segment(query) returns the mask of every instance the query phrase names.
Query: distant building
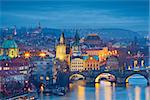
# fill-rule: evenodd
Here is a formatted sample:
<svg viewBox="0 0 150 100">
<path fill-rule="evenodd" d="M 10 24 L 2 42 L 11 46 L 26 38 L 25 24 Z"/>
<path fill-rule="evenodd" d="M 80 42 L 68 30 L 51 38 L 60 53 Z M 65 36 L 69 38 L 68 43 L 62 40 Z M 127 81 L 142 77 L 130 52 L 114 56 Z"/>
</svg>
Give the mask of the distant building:
<svg viewBox="0 0 150 100">
<path fill-rule="evenodd" d="M 84 42 L 85 46 L 86 44 L 88 48 L 94 48 L 92 49 L 96 48 L 100 48 L 103 47 L 102 41 L 100 37 L 96 34 L 90 34 L 85 38 Z"/>
</svg>

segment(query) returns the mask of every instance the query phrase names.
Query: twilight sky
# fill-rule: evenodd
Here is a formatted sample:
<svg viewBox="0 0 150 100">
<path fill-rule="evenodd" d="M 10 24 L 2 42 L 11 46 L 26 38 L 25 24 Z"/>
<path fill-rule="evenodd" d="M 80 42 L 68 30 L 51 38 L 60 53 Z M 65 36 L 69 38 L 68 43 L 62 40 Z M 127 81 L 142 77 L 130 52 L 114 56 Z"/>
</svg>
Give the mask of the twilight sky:
<svg viewBox="0 0 150 100">
<path fill-rule="evenodd" d="M 10 27 L 14 25 L 18 27 L 20 27 L 24 26 L 28 27 L 32 26 L 33 27 L 37 26 L 38 22 L 40 22 L 43 27 L 58 28 L 120 28 L 133 30 L 138 31 L 144 31 L 148 30 L 148 26 L 149 18 L 148 20 L 149 12 L 149 4 L 148 0 L 81 0 L 70 0 L 66 1 L 62 0 L 13 0 L 0 0 L 0 6 L 1 10 L 0 17 L 0 27 Z"/>
</svg>

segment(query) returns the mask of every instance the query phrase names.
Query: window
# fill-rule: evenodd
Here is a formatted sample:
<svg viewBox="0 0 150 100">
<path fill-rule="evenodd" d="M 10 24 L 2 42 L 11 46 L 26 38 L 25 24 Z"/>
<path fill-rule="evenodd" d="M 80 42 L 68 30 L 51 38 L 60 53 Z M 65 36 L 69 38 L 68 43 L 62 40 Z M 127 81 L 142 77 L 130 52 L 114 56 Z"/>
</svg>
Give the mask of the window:
<svg viewBox="0 0 150 100">
<path fill-rule="evenodd" d="M 43 76 L 40 76 L 40 80 L 43 80 L 44 79 Z"/>
<path fill-rule="evenodd" d="M 10 52 L 13 54 L 11 55 L 14 55 L 14 51 Z"/>
<path fill-rule="evenodd" d="M 3 70 L 9 70 L 9 67 L 4 67 Z"/>
<path fill-rule="evenodd" d="M 46 80 L 49 80 L 49 78 L 50 77 L 46 76 Z"/>
</svg>

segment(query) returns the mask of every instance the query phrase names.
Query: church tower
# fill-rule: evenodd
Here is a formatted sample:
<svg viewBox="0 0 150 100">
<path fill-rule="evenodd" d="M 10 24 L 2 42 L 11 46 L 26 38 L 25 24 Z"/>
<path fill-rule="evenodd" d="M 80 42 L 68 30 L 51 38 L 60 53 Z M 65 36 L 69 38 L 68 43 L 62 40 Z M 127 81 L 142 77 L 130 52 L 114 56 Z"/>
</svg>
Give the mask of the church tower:
<svg viewBox="0 0 150 100">
<path fill-rule="evenodd" d="M 59 43 L 56 47 L 56 59 L 58 59 L 62 61 L 64 61 L 66 58 L 66 47 L 65 42 L 64 33 L 62 33 L 60 38 Z"/>
<path fill-rule="evenodd" d="M 75 56 L 73 57 L 77 56 L 81 56 L 81 52 L 80 39 L 78 32 L 76 30 L 75 39 L 75 40 L 73 44 L 72 45 L 72 56 Z"/>
</svg>

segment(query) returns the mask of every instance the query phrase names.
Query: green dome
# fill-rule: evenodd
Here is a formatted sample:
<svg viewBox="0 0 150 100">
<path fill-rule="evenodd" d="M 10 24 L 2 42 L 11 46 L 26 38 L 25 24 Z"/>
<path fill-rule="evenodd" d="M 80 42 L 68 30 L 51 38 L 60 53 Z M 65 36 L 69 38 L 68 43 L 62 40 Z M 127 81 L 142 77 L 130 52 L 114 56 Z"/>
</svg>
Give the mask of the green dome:
<svg viewBox="0 0 150 100">
<path fill-rule="evenodd" d="M 18 47 L 15 41 L 11 39 L 7 39 L 9 40 L 5 40 L 2 45 L 2 48 L 6 49 L 13 48 L 18 48 Z"/>
</svg>

